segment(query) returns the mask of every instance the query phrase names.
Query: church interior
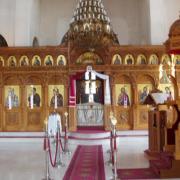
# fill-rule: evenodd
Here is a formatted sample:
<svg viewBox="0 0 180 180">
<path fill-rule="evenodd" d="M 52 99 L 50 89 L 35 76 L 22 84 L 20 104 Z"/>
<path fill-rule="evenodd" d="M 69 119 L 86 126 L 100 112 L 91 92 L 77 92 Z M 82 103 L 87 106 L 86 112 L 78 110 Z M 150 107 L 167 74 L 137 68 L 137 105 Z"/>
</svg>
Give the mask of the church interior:
<svg viewBox="0 0 180 180">
<path fill-rule="evenodd" d="M 180 179 L 180 57 L 180 0 L 110 0 L 75 0 L 71 1 L 57 0 L 50 1 L 46 0 L 0 0 L 0 120 L 0 163 L 0 179 L 7 180 L 19 179 L 35 180 L 39 179 L 50 180 L 74 180 L 137 179 Z"/>
</svg>

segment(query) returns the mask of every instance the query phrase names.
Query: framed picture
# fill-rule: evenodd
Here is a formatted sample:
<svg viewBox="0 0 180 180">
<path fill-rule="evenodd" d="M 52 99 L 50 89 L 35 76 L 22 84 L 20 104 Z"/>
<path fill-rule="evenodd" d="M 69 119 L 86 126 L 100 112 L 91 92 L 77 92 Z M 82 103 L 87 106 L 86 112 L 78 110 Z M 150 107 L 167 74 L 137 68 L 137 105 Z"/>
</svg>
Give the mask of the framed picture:
<svg viewBox="0 0 180 180">
<path fill-rule="evenodd" d="M 4 61 L 3 57 L 0 56 L 0 67 L 3 67 L 4 65 Z"/>
<path fill-rule="evenodd" d="M 37 107 L 41 107 L 42 103 L 42 89 L 41 85 L 31 85 L 27 86 L 27 106 L 31 108 L 31 109 Z"/>
<path fill-rule="evenodd" d="M 5 86 L 5 95 L 4 99 L 5 97 L 4 103 L 5 101 L 5 107 L 9 108 L 10 109 L 15 107 L 19 107 L 20 105 L 20 90 L 19 86 L 13 85 L 9 86 Z"/>
<path fill-rule="evenodd" d="M 158 89 L 167 94 L 167 100 L 173 100 L 174 98 L 174 88 L 172 84 L 168 83 L 169 84 L 160 84 L 158 87 Z"/>
<path fill-rule="evenodd" d="M 35 55 L 32 60 L 32 66 L 40 66 L 41 64 L 41 58 L 37 55 Z"/>
<path fill-rule="evenodd" d="M 146 98 L 150 92 L 151 90 L 152 92 L 152 84 L 138 84 L 137 89 L 138 87 L 138 99 L 140 104 L 143 104 Z"/>
<path fill-rule="evenodd" d="M 134 64 L 134 58 L 131 54 L 127 54 L 129 55 L 126 55 L 125 60 L 125 64 L 130 65 Z"/>
<path fill-rule="evenodd" d="M 130 106 L 131 104 L 131 85 L 129 84 L 116 84 L 115 87 L 116 101 L 117 105 L 122 106 Z"/>
<path fill-rule="evenodd" d="M 158 64 L 158 58 L 156 54 L 152 54 L 149 59 L 149 64 L 156 65 Z"/>
<path fill-rule="evenodd" d="M 44 65 L 48 66 L 52 66 L 53 64 L 53 57 L 51 55 L 47 55 L 45 58 L 44 63 Z"/>
<path fill-rule="evenodd" d="M 148 64 L 147 63 L 147 61 L 145 55 L 141 54 L 139 56 L 138 54 L 137 60 L 137 64 L 142 65 Z"/>
<path fill-rule="evenodd" d="M 29 60 L 27 56 L 22 56 L 20 59 L 20 66 L 28 66 L 29 64 Z"/>
<path fill-rule="evenodd" d="M 57 65 L 60 66 L 66 66 L 67 62 L 66 63 L 66 59 L 64 55 L 60 55 L 59 57 L 58 55 L 57 61 Z"/>
<path fill-rule="evenodd" d="M 15 56 L 10 56 L 8 59 L 8 66 L 11 67 L 15 67 L 17 64 Z"/>
<path fill-rule="evenodd" d="M 49 107 L 53 107 L 55 108 L 62 107 L 64 104 L 64 85 L 49 85 L 48 88 L 48 97 Z"/>
<path fill-rule="evenodd" d="M 120 55 L 119 54 L 115 54 L 113 57 L 112 62 L 112 64 L 117 65 L 123 64 L 122 63 L 122 59 Z"/>
</svg>

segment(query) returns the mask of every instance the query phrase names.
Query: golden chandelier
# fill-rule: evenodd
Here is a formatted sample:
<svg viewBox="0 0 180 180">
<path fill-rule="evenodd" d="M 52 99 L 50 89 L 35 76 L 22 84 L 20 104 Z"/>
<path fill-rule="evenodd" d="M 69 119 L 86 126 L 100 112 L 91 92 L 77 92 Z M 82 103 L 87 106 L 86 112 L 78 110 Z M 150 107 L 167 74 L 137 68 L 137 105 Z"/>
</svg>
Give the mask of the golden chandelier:
<svg viewBox="0 0 180 180">
<path fill-rule="evenodd" d="M 74 15 L 71 21 L 69 30 L 68 31 L 65 35 L 62 41 L 62 43 L 66 43 L 70 41 L 74 43 L 78 46 L 86 47 L 94 49 L 95 48 L 101 46 L 105 46 L 115 44 L 119 44 L 116 34 L 113 31 L 111 26 L 109 17 L 108 17 L 101 0 L 80 0 L 74 13 Z"/>
</svg>

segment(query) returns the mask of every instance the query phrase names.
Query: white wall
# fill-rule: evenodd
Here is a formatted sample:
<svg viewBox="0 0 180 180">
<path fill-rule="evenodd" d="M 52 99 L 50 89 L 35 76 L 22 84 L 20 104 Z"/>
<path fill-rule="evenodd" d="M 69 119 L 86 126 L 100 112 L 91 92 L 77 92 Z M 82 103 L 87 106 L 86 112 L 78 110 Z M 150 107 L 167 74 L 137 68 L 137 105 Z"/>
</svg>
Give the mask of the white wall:
<svg viewBox="0 0 180 180">
<path fill-rule="evenodd" d="M 8 0 L 0 0 L 0 34 L 2 34 L 7 41 L 8 43 L 8 45 L 12 46 L 16 45 L 14 43 L 14 34 L 15 30 L 14 28 L 15 24 L 14 26 L 14 21 L 15 7 L 16 1 Z"/>
<path fill-rule="evenodd" d="M 31 5 L 30 23 L 30 32 L 29 37 L 30 37 L 29 41 L 30 45 L 32 45 L 34 37 L 39 37 L 40 33 L 40 14 L 41 16 L 40 11 L 40 1 L 38 0 L 32 0 Z"/>
<path fill-rule="evenodd" d="M 78 0 L 0 0 L 0 32 L 6 39 L 10 46 L 30 46 L 35 35 L 37 36 L 41 45 L 56 45 L 60 44 L 62 38 L 68 29 L 70 21 L 73 15 L 73 13 L 78 2 Z M 168 33 L 170 26 L 178 17 L 180 4 L 180 0 L 110 0 L 102 0 L 110 18 L 114 31 L 118 36 L 120 44 L 124 45 L 125 44 L 162 44 L 168 37 Z"/>
<path fill-rule="evenodd" d="M 69 27 L 69 24 L 74 12 L 76 5 L 78 2 L 78 0 L 51 0 L 53 1 L 46 0 L 42 0 L 40 1 L 41 9 L 40 29 L 40 33 L 41 32 L 39 37 L 41 46 L 42 45 L 56 45 L 60 44 L 61 40 L 63 36 L 67 31 Z"/>
<path fill-rule="evenodd" d="M 178 19 L 180 4 L 180 0 L 150 0 L 150 12 L 151 18 L 150 16 L 151 24 L 150 22 L 151 30 L 151 43 L 154 44 L 161 44 L 166 41 L 168 37 L 169 29 L 172 23 L 177 19 Z"/>
<path fill-rule="evenodd" d="M 139 32 L 140 28 L 138 20 L 139 18 L 139 0 L 111 0 L 111 2 L 108 0 L 104 0 L 104 5 L 110 18 L 114 31 L 114 32 L 118 34 L 118 36 L 120 44 L 139 44 L 139 40 L 140 36 L 138 32 Z"/>
<path fill-rule="evenodd" d="M 140 43 L 138 43 L 142 45 L 146 44 L 150 44 L 151 40 L 150 31 L 150 7 L 149 0 L 140 0 L 139 7 L 139 15 L 140 31 L 138 32 L 140 35 Z"/>
<path fill-rule="evenodd" d="M 38 36 L 39 32 L 39 21 L 40 17 L 39 4 L 39 0 L 0 0 L 0 33 L 4 36 L 7 41 L 9 46 L 29 46 L 32 44 L 32 40 L 34 36 Z"/>
</svg>

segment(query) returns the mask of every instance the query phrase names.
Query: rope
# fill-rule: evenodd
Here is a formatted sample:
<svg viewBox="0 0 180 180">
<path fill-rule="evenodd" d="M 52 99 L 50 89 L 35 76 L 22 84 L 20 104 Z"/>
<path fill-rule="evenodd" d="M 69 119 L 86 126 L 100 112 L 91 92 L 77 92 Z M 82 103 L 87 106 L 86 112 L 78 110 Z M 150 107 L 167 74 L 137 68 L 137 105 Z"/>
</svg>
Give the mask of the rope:
<svg viewBox="0 0 180 180">
<path fill-rule="evenodd" d="M 56 163 L 57 156 L 58 146 L 58 132 L 56 135 L 56 148 L 55 152 L 54 161 L 52 159 L 51 147 L 50 143 L 50 139 L 48 137 L 48 141 L 49 151 L 48 150 L 49 154 L 50 160 L 52 167 L 55 167 Z"/>
<path fill-rule="evenodd" d="M 111 130 L 110 142 L 111 154 L 112 163 L 114 166 L 114 156 L 113 143 L 113 134 Z"/>
<path fill-rule="evenodd" d="M 62 143 L 61 139 L 61 135 L 59 131 L 59 140 L 60 146 L 63 152 L 65 149 L 65 148 L 64 149 Z M 64 138 L 66 136 L 65 134 Z M 65 147 L 65 143 L 64 146 Z M 66 135 L 66 132 L 65 133 Z"/>
<path fill-rule="evenodd" d="M 59 131 L 56 133 L 56 148 L 54 158 L 52 158 L 52 154 L 51 147 L 50 138 L 46 136 L 45 135 L 44 142 L 44 150 L 48 150 L 50 161 L 50 162 L 53 168 L 54 166 L 55 168 L 57 158 L 58 148 L 59 143 L 60 145 L 60 150 L 59 148 L 60 152 L 62 148 L 62 151 L 65 151 L 65 146 L 67 138 L 66 127 L 65 129 L 64 143 L 64 147 L 63 147 L 61 139 L 61 135 Z"/>
</svg>

